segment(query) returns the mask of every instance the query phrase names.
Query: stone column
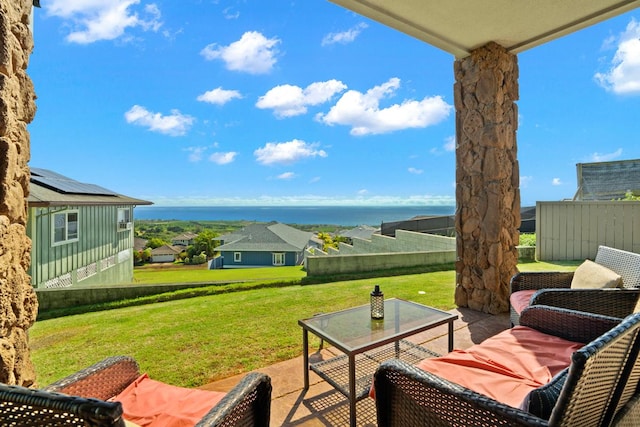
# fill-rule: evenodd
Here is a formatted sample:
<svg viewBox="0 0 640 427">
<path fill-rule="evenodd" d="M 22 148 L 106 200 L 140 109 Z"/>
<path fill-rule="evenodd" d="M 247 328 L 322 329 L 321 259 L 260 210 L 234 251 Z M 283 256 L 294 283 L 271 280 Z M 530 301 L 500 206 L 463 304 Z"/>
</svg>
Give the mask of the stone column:
<svg viewBox="0 0 640 427">
<path fill-rule="evenodd" d="M 28 342 L 28 329 L 35 323 L 38 303 L 27 272 L 30 261 L 31 242 L 26 233 L 29 169 L 27 163 L 30 157 L 29 136 L 27 129 L 35 114 L 35 96 L 32 82 L 26 71 L 29 58 L 34 43 L 28 24 L 33 0 L 0 0 L 0 382 L 31 387 L 35 382 L 35 372 L 30 358 Z"/>
<path fill-rule="evenodd" d="M 517 156 L 516 134 L 518 117 L 516 101 L 518 97 L 518 73 L 517 56 L 509 53 L 498 44 L 490 43 L 472 52 L 471 56 L 455 61 L 454 101 L 456 110 L 456 237 L 457 249 L 455 301 L 458 306 L 494 314 L 508 311 L 509 281 L 517 269 L 520 216 L 519 171 Z"/>
</svg>

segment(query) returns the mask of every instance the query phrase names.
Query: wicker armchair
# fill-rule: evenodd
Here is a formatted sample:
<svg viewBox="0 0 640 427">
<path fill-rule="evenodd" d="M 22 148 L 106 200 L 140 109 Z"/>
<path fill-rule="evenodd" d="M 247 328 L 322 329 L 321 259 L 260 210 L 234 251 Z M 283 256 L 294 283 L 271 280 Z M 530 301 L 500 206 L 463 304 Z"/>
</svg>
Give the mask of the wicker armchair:
<svg viewBox="0 0 640 427">
<path fill-rule="evenodd" d="M 546 420 L 514 407 L 509 406 L 398 360 L 384 362 L 378 369 L 374 377 L 378 426 L 382 427 L 397 426 L 514 426 L 599 426 L 618 425 L 623 426 L 637 425 L 640 370 L 638 360 L 640 320 L 640 314 L 631 315 L 623 321 L 609 317 L 551 307 L 537 306 L 523 310 L 522 323 L 530 327 L 570 339 L 574 338 L 581 340 L 613 325 L 609 330 L 574 353 L 563 384 L 559 388 L 557 397 L 551 401 L 552 408 L 550 418 Z"/>
<path fill-rule="evenodd" d="M 595 259 L 596 263 L 608 268 L 622 277 L 623 289 L 570 289 L 574 272 L 519 272 L 511 280 L 511 293 L 527 290 L 538 290 L 531 298 L 529 305 L 545 305 L 565 308 L 621 318 L 625 317 L 633 312 L 640 297 L 640 254 L 630 252 L 605 246 L 599 246 Z M 510 316 L 512 325 L 519 325 L 519 314 L 511 305 Z"/>
<path fill-rule="evenodd" d="M 140 375 L 138 364 L 133 358 L 122 356 L 108 358 L 59 381 L 41 390 L 30 389 L 17 386 L 0 385 L 0 419 L 9 420 L 9 425 L 24 426 L 94 426 L 125 427 L 122 405 L 118 402 L 108 402 L 107 399 L 116 395 L 123 390 Z M 197 426 L 269 426 L 271 390 L 270 378 L 266 375 L 254 372 L 248 374 L 219 402 L 198 422 Z"/>
</svg>

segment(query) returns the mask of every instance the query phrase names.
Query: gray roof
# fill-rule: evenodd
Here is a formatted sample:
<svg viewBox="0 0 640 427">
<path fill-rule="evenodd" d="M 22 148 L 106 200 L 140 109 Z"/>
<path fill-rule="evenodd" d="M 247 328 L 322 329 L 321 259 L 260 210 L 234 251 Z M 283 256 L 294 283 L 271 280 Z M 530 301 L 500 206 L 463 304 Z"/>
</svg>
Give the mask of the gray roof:
<svg viewBox="0 0 640 427">
<path fill-rule="evenodd" d="M 369 226 L 365 225 L 361 225 L 352 229 L 342 231 L 338 233 L 341 236 L 351 238 L 370 239 L 372 234 L 379 232 L 380 228 L 376 228 Z"/>
<path fill-rule="evenodd" d="M 315 240 L 315 234 L 311 232 L 305 232 L 281 223 L 273 222 L 268 223 L 255 223 L 233 233 L 217 237 L 216 240 L 220 240 L 226 242 L 215 249 L 218 251 L 250 251 L 259 252 L 263 251 L 272 252 L 299 252 L 305 249 L 311 240 Z"/>
<path fill-rule="evenodd" d="M 31 168 L 32 176 L 31 175 L 28 203 L 30 207 L 97 205 L 150 205 L 154 203 L 148 201 L 134 198 L 123 195 L 93 184 L 86 184 L 45 169 L 35 168 Z"/>
<path fill-rule="evenodd" d="M 182 252 L 182 248 L 170 245 L 164 245 L 151 250 L 152 255 L 173 255 L 178 254 Z"/>
<path fill-rule="evenodd" d="M 197 236 L 198 238 L 198 234 L 193 233 L 189 232 L 184 232 L 186 233 L 183 233 L 173 237 L 172 240 L 173 241 L 184 240 L 191 240 L 196 238 Z"/>
</svg>

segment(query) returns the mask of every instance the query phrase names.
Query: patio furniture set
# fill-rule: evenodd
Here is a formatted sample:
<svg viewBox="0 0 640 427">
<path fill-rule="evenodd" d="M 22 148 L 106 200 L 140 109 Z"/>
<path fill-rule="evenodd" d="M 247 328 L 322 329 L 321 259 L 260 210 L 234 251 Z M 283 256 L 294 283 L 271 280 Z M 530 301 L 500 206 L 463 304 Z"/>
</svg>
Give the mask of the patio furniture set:
<svg viewBox="0 0 640 427">
<path fill-rule="evenodd" d="M 419 304 L 393 298 L 384 301 L 384 319 L 372 319 L 368 305 L 299 320 L 303 335 L 304 387 L 309 388 L 309 369 L 313 371 L 349 399 L 350 425 L 356 425 L 356 402 L 368 396 L 375 398 L 378 426 L 640 426 L 640 313 L 635 313 L 640 295 L 640 255 L 601 246 L 594 262 L 587 261 L 572 273 L 520 273 L 512 278 L 511 317 L 513 327 L 465 350 L 453 350 L 453 327 L 456 315 Z M 190 412 L 190 422 L 199 426 L 269 426 L 271 385 L 269 376 L 252 371 L 227 394 L 170 386 L 150 379 L 139 371 L 138 364 L 130 357 L 120 356 L 107 359 L 40 390 L 0 384 L 0 418 L 10 425 L 126 426 L 131 421 L 145 425 L 152 417 L 171 417 L 182 411 Z M 444 325 L 448 327 L 449 354 L 440 356 L 406 339 L 412 335 Z M 344 354 L 323 361 L 311 362 L 308 356 L 308 332 L 329 343 Z M 158 418 L 162 426 L 171 418 Z"/>
</svg>

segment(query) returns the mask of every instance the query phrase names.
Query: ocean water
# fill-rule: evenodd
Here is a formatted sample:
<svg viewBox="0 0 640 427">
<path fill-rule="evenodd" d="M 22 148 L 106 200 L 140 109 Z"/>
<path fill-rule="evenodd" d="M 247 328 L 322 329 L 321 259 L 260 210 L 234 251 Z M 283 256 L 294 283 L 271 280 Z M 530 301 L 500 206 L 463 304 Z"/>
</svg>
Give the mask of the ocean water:
<svg viewBox="0 0 640 427">
<path fill-rule="evenodd" d="M 349 226 L 367 225 L 378 226 L 383 222 L 391 222 L 404 220 L 419 216 L 453 215 L 455 206 L 300 206 L 288 207 L 284 206 L 192 207 L 170 207 L 142 206 L 134 208 L 134 219 L 159 220 L 181 220 L 186 221 L 195 220 L 221 220 L 225 221 L 242 220 L 261 222 L 275 221 L 288 224 L 327 224 Z"/>
</svg>

